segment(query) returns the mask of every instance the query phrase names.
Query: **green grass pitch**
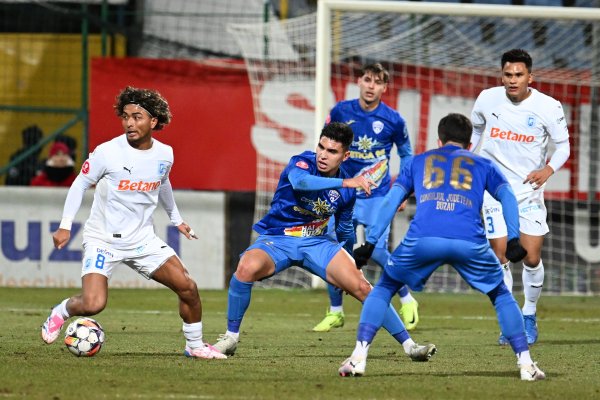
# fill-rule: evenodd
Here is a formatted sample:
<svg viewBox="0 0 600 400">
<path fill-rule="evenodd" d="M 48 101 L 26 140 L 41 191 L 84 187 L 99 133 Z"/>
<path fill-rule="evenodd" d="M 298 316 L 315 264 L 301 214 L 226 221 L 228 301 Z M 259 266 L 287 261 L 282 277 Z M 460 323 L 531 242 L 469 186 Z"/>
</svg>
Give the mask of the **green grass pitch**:
<svg viewBox="0 0 600 400">
<path fill-rule="evenodd" d="M 326 291 L 278 290 L 255 289 L 250 307 L 243 322 L 241 340 L 236 355 L 226 360 L 196 360 L 183 357 L 184 344 L 175 294 L 167 290 L 110 290 L 108 308 L 95 317 L 105 328 L 106 342 L 100 353 L 93 358 L 77 358 L 68 352 L 61 340 L 49 346 L 42 342 L 39 329 L 51 306 L 76 291 L 71 289 L 24 289 L 0 288 L 0 399 L 332 399 L 337 398 L 360 399 L 600 399 L 600 297 L 542 296 L 538 310 L 540 341 L 532 347 L 532 355 L 547 375 L 547 381 L 521 382 L 512 350 L 496 345 L 499 331 L 492 306 L 486 297 L 477 293 L 465 294 L 418 293 L 421 321 L 412 336 L 419 343 L 436 343 L 439 352 L 427 363 L 413 363 L 405 356 L 400 346 L 383 330 L 379 332 L 372 346 L 365 376 L 360 378 L 340 378 L 337 373 L 338 365 L 352 352 L 361 305 L 349 296 L 345 298 L 346 325 L 327 333 L 315 333 L 310 330 L 324 315 L 327 304 Z M 227 291 L 201 291 L 205 340 L 212 342 L 225 330 Z"/>
</svg>

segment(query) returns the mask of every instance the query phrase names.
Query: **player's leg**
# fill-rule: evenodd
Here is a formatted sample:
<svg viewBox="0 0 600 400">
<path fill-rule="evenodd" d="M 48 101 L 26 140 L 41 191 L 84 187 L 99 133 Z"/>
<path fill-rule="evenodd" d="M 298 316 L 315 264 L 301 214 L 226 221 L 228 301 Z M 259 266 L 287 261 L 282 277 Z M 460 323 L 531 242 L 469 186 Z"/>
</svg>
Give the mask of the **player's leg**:
<svg viewBox="0 0 600 400">
<path fill-rule="evenodd" d="M 499 325 L 503 334 L 508 340 L 517 358 L 522 380 L 530 381 L 541 380 L 545 379 L 545 375 L 532 360 L 525 332 L 525 327 L 519 306 L 511 293 L 502 280 L 498 286 L 487 294 L 495 308 Z"/>
<path fill-rule="evenodd" d="M 222 359 L 227 357 L 203 341 L 202 308 L 201 302 L 196 283 L 191 277 L 178 256 L 173 254 L 155 270 L 149 273 L 153 280 L 164 285 L 172 290 L 178 296 L 179 302 L 179 314 L 183 321 L 182 330 L 186 341 L 186 345 L 184 351 L 184 356 L 191 357 L 209 359 Z M 158 255 L 150 255 L 139 261 L 150 265 L 154 264 L 154 260 L 159 260 Z"/>
<path fill-rule="evenodd" d="M 452 247 L 454 254 L 452 259 L 460 261 L 454 263 L 454 267 L 457 271 L 470 286 L 483 293 L 487 294 L 495 308 L 502 335 L 507 339 L 517 357 L 521 372 L 521 378 L 525 380 L 539 380 L 544 378 L 543 372 L 536 367 L 531 358 L 525 334 L 524 322 L 516 300 L 503 281 L 503 273 L 497 258 L 487 243 L 481 244 L 455 240 Z"/>
<path fill-rule="evenodd" d="M 231 355 L 235 353 L 239 339 L 241 323 L 250 303 L 253 283 L 276 273 L 276 262 L 283 268 L 289 266 L 287 258 L 277 246 L 274 239 L 266 239 L 262 236 L 242 254 L 236 270 L 230 281 L 228 291 L 227 328 L 225 334 L 220 335 L 214 347 L 224 354 Z M 265 241 L 271 243 L 266 245 Z"/>
<path fill-rule="evenodd" d="M 402 285 L 397 292 L 401 303 L 399 314 L 407 330 L 411 331 L 416 328 L 419 321 L 418 308 L 418 303 L 411 294 L 406 285 Z M 354 217 L 361 221 L 365 228 L 365 235 L 368 236 L 370 230 L 376 223 L 377 212 L 384 197 L 375 197 L 367 199 L 357 200 L 358 205 L 355 209 Z M 389 247 L 389 234 L 392 227 L 388 226 L 377 242 L 371 258 L 382 268 L 385 268 L 390 256 Z"/>
<path fill-rule="evenodd" d="M 484 216 L 484 226 L 487 238 L 492 249 L 502 266 L 503 280 L 509 291 L 512 292 L 513 284 L 513 280 L 510 261 L 505 256 L 507 244 L 507 228 L 502 211 L 502 207 L 500 203 L 494 199 L 486 192 L 484 196 L 484 202 L 482 211 Z M 498 345 L 506 346 L 510 344 L 507 338 L 501 332 L 498 339 Z"/>
<path fill-rule="evenodd" d="M 343 327 L 345 322 L 345 318 L 343 310 L 343 291 L 335 286 L 328 283 L 327 286 L 329 301 L 330 302 L 329 309 L 326 313 L 326 315 L 323 320 L 316 325 L 312 330 L 316 332 L 329 332 L 332 328 Z"/>
<path fill-rule="evenodd" d="M 414 361 L 427 361 L 436 351 L 436 347 L 432 345 L 420 346 L 415 343 L 405 329 L 395 333 L 386 326 L 392 319 L 394 313 L 390 303 L 392 297 L 404 283 L 399 280 L 399 276 L 404 276 L 404 270 L 400 271 L 402 265 L 410 265 L 411 256 L 400 246 L 389 260 L 393 265 L 383 270 L 380 280 L 369 294 L 364 303 L 358 328 L 355 348 L 351 356 L 344 361 L 338 372 L 343 376 L 359 376 L 364 374 L 369 347 L 379 329 L 383 326 L 401 343 L 407 355 Z M 422 269 L 429 274 L 435 269 L 435 265 L 431 264 Z M 402 264 L 395 263 L 403 259 Z"/>
<path fill-rule="evenodd" d="M 521 243 L 528 253 L 523 262 L 523 269 L 522 273 L 524 297 L 524 304 L 522 309 L 528 344 L 535 344 L 538 338 L 537 315 L 537 304 L 541 295 L 544 279 L 544 266 L 541 257 L 541 251 L 544 239 L 544 236 L 533 236 L 521 233 Z"/>
<path fill-rule="evenodd" d="M 343 310 L 343 291 L 331 284 L 327 283 L 327 287 L 329 302 L 329 308 L 323 320 L 311 329 L 316 332 L 327 332 L 331 330 L 331 328 L 343 327 L 345 322 L 345 316 Z M 328 235 L 334 240 L 336 240 L 335 225 L 335 218 L 333 215 L 330 219 L 328 226 Z"/>
<path fill-rule="evenodd" d="M 42 326 L 41 331 L 42 340 L 49 344 L 56 341 L 65 322 L 72 316 L 90 316 L 95 315 L 102 311 L 106 305 L 108 293 L 108 279 L 112 273 L 112 267 L 120 261 L 114 258 L 115 252 L 108 249 L 102 246 L 88 245 L 84 245 L 84 256 L 82 260 L 82 288 L 81 293 L 72 297 L 65 299 L 60 303 L 52 308 L 50 314 Z"/>
</svg>

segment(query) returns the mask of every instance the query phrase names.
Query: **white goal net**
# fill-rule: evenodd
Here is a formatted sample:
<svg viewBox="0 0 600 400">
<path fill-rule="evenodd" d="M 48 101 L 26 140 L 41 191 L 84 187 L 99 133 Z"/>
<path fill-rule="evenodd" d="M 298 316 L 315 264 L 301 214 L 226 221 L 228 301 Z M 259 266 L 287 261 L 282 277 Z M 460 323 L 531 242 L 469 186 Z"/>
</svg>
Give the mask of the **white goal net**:
<svg viewBox="0 0 600 400">
<path fill-rule="evenodd" d="M 243 52 L 253 93 L 256 124 L 252 132 L 252 140 L 258 152 L 256 220 L 267 211 L 281 170 L 291 155 L 313 148 L 329 108 L 337 101 L 358 96 L 356 80 L 360 66 L 368 62 L 381 62 L 390 71 L 391 79 L 383 100 L 397 109 L 406 119 L 415 154 L 436 147 L 436 122 L 450 111 L 469 115 L 475 99 L 481 90 L 500 84 L 500 55 L 511 48 L 525 48 L 533 57 L 534 86 L 561 101 L 564 106 L 571 136 L 571 158 L 550 180 L 545 191 L 550 231 L 544 244 L 543 257 L 546 272 L 545 291 L 556 293 L 600 293 L 599 178 L 600 143 L 599 139 L 600 35 L 600 10 L 596 8 L 546 7 L 381 1 L 319 0 L 319 13 L 294 19 L 258 24 L 234 25 L 229 27 Z M 468 289 L 453 270 L 445 267 L 435 273 L 428 285 L 430 291 L 462 291 Z M 301 270 L 294 269 L 267 283 L 286 286 L 312 286 L 313 280 Z M 394 248 L 401 238 L 414 211 L 413 206 L 395 217 L 390 243 Z M 367 269 L 367 276 L 376 277 L 378 269 Z M 390 171 L 397 171 L 398 160 L 393 161 Z M 515 290 L 520 290 L 520 279 L 515 279 Z"/>
</svg>

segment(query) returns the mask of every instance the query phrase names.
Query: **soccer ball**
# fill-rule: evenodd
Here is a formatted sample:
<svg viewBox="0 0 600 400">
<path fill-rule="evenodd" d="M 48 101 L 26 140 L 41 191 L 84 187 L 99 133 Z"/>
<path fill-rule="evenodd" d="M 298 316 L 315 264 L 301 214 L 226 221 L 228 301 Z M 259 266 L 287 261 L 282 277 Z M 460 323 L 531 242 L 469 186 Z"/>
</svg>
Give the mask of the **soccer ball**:
<svg viewBox="0 0 600 400">
<path fill-rule="evenodd" d="M 75 320 L 69 324 L 65 332 L 65 344 L 70 352 L 79 357 L 89 357 L 93 356 L 99 352 L 104 342 L 105 337 L 104 332 L 101 326 L 98 322 L 90 318 L 82 317 Z"/>
</svg>

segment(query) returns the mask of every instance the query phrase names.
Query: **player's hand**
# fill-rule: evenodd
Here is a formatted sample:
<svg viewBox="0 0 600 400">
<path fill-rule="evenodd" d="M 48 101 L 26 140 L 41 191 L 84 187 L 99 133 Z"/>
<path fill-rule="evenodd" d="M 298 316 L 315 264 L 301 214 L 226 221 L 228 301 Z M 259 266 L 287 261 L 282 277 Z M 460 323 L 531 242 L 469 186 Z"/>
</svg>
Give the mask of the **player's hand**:
<svg viewBox="0 0 600 400">
<path fill-rule="evenodd" d="M 59 250 L 63 248 L 66 243 L 70 240 L 70 230 L 58 228 L 54 233 L 52 237 L 53 237 L 53 241 L 55 248 L 59 249 Z"/>
<path fill-rule="evenodd" d="M 548 180 L 551 175 L 553 175 L 554 171 L 549 165 L 547 165 L 540 169 L 530 172 L 527 176 L 523 183 L 530 183 L 534 190 L 541 188 L 544 183 Z"/>
<path fill-rule="evenodd" d="M 521 261 L 527 254 L 526 249 L 522 246 L 518 238 L 514 238 L 508 241 L 505 255 L 508 260 L 514 263 Z"/>
<path fill-rule="evenodd" d="M 409 200 L 404 200 L 406 201 L 402 202 L 400 206 L 398 207 L 397 212 L 401 212 L 405 210 L 407 206 L 407 201 Z"/>
<path fill-rule="evenodd" d="M 366 265 L 373 252 L 375 248 L 374 244 L 366 242 L 360 246 L 353 250 L 353 256 L 355 260 L 357 268 L 359 269 Z"/>
<path fill-rule="evenodd" d="M 346 179 L 343 180 L 343 187 L 352 188 L 359 188 L 363 190 L 367 195 L 371 195 L 371 188 L 377 186 L 375 182 L 369 178 L 366 178 L 363 174 L 355 177 Z"/>
<path fill-rule="evenodd" d="M 183 234 L 185 235 L 188 240 L 197 239 L 199 239 L 198 238 L 194 231 L 187 223 L 183 222 L 181 224 L 177 226 L 178 230 Z"/>
</svg>

